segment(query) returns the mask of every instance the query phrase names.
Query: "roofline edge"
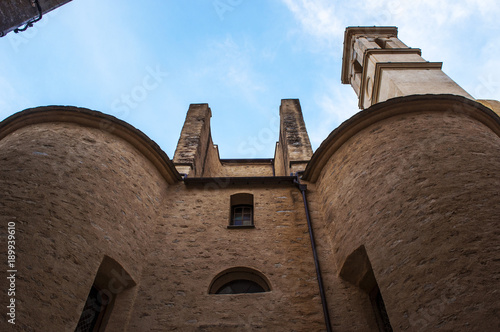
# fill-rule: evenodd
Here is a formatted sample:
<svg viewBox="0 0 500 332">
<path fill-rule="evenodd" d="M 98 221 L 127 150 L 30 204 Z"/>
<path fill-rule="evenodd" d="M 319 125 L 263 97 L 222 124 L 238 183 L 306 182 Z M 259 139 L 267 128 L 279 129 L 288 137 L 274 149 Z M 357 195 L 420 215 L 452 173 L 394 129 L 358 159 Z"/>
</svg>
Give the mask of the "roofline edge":
<svg viewBox="0 0 500 332">
<path fill-rule="evenodd" d="M 164 151 L 151 139 L 141 131 L 128 123 L 113 116 L 89 109 L 71 106 L 55 106 L 44 106 L 26 109 L 14 114 L 0 122 L 0 140 L 12 133 L 26 126 L 44 123 L 54 123 L 59 122 L 72 123 L 101 130 L 121 138 L 132 145 L 154 165 L 169 184 L 174 184 L 182 179 L 175 167 L 173 163 Z"/>
</svg>

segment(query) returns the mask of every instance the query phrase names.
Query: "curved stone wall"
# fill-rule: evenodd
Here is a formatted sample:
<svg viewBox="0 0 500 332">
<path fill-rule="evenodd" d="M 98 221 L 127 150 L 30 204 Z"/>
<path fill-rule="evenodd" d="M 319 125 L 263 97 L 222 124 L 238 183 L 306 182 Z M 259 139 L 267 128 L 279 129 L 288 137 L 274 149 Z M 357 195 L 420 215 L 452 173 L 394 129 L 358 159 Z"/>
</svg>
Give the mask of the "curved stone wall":
<svg viewBox="0 0 500 332">
<path fill-rule="evenodd" d="M 16 297 L 18 325 L 22 330 L 36 330 L 39 326 L 50 327 L 55 331 L 64 331 L 70 326 L 75 327 L 92 284 L 102 261 L 106 255 L 119 263 L 127 273 L 109 266 L 101 268 L 109 271 L 109 285 L 113 296 L 118 296 L 118 292 L 135 284 L 140 278 L 144 258 L 149 249 L 149 239 L 154 231 L 159 211 L 163 204 L 168 184 L 158 169 L 141 153 L 128 142 L 106 131 L 69 122 L 39 122 L 21 126 L 0 140 L 0 214 L 2 228 L 10 222 L 15 223 L 16 235 L 16 260 L 18 268 L 16 279 Z M 130 306 L 114 308 L 113 316 L 118 322 L 109 322 L 107 326 L 119 326 L 127 321 L 127 312 L 131 310 Z"/>
<path fill-rule="evenodd" d="M 310 178 L 317 178 L 316 185 L 332 247 L 333 257 L 327 258 L 341 270 L 347 257 L 364 244 L 384 300 L 394 330 L 494 330 L 500 326 L 498 297 L 496 293 L 500 286 L 500 229 L 499 218 L 500 196 L 500 127 L 498 117 L 483 107 L 457 97 L 414 97 L 381 104 L 366 111 L 334 134 L 326 145 L 334 146 L 336 140 L 340 141 L 322 167 L 306 171 Z M 315 160 L 324 158 L 329 147 L 324 145 Z"/>
</svg>

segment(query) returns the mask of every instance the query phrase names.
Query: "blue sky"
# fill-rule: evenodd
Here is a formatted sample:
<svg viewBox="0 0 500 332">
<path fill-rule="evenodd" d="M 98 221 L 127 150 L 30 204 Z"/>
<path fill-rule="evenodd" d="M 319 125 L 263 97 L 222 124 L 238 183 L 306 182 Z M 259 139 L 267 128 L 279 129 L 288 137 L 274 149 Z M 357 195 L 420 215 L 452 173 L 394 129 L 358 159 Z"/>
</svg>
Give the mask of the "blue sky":
<svg viewBox="0 0 500 332">
<path fill-rule="evenodd" d="M 70 105 L 88 108 L 110 114 L 130 123 L 153 139 L 172 159 L 189 104 L 194 103 L 208 103 L 212 110 L 212 136 L 219 149 L 222 158 L 272 158 L 278 135 L 280 100 L 286 98 L 296 98 L 300 100 L 313 148 L 317 148 L 326 136 L 341 123 L 357 112 L 357 99 L 351 88 L 340 83 L 343 35 L 346 26 L 373 25 L 399 26 L 399 38 L 409 46 L 422 49 L 422 56 L 429 61 L 442 61 L 444 71 L 474 97 L 480 99 L 500 99 L 500 4 L 495 0 L 363 0 L 216 0 L 162 1 L 74 0 L 68 4 L 47 15 L 31 29 L 19 34 L 11 33 L 0 39 L 0 120 L 29 107 L 52 105 Z"/>
</svg>

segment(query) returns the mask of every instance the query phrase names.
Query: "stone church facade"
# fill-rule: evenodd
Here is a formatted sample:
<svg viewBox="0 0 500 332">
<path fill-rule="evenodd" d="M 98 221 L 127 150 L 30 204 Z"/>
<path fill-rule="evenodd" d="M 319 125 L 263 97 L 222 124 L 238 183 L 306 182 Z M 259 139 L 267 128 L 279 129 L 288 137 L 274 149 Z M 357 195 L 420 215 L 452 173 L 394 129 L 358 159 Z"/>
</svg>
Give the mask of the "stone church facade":
<svg viewBox="0 0 500 332">
<path fill-rule="evenodd" d="M 345 30 L 342 82 L 351 85 L 359 97 L 360 112 L 337 127 L 313 154 L 298 99 L 282 100 L 280 108 L 280 132 L 273 159 L 220 159 L 210 131 L 211 110 L 207 104 L 191 104 L 172 160 L 151 139 L 125 122 L 105 114 L 81 108 L 50 106 L 21 111 L 0 123 L 0 207 L 3 258 L 15 252 L 14 265 L 4 268 L 3 289 L 7 291 L 14 281 L 15 295 L 2 296 L 3 309 L 9 313 L 10 298 L 15 300 L 15 326 L 7 313 L 0 321 L 1 330 L 40 331 L 487 331 L 500 330 L 500 222 L 500 102 L 476 100 L 441 71 L 441 64 L 424 61 L 419 50 L 407 47 L 397 36 L 396 27 L 352 27 Z M 10 240 L 18 245 L 9 249 Z"/>
</svg>

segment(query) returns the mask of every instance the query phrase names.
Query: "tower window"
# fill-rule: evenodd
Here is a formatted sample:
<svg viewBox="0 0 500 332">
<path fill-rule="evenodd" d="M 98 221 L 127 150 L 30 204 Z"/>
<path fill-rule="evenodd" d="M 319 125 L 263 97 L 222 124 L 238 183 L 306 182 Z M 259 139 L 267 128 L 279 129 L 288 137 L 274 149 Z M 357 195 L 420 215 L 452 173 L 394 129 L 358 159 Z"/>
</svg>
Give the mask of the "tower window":
<svg viewBox="0 0 500 332">
<path fill-rule="evenodd" d="M 229 223 L 228 228 L 254 228 L 253 194 L 239 193 L 231 196 L 230 201 L 230 219 Z"/>
</svg>

